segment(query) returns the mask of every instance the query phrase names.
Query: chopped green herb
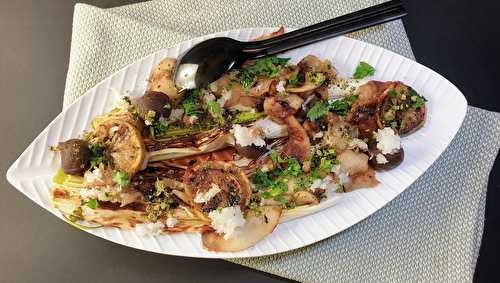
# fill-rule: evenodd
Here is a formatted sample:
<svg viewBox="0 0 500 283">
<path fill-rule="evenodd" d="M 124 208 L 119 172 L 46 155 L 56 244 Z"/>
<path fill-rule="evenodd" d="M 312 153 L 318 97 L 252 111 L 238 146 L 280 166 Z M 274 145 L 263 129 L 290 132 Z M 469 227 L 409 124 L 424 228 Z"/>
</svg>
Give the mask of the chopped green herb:
<svg viewBox="0 0 500 283">
<path fill-rule="evenodd" d="M 414 90 L 410 88 L 411 106 L 412 108 L 417 109 L 421 108 L 425 103 L 427 100 L 422 96 L 418 95 L 418 93 Z"/>
<path fill-rule="evenodd" d="M 353 76 L 356 79 L 362 79 L 368 76 L 370 76 L 374 75 L 375 71 L 375 70 L 372 66 L 365 62 L 361 61 L 357 67 Z"/>
<path fill-rule="evenodd" d="M 286 166 L 283 170 L 281 174 L 283 176 L 295 176 L 295 177 L 302 173 L 302 169 L 300 164 L 297 160 L 296 158 L 290 157 L 285 158 Z"/>
<path fill-rule="evenodd" d="M 94 209 L 98 208 L 99 206 L 98 201 L 95 199 L 90 199 L 86 202 L 85 203 L 89 208 Z"/>
<path fill-rule="evenodd" d="M 388 92 L 388 96 L 391 98 L 396 98 L 397 96 L 397 92 L 393 89 L 392 89 Z"/>
<path fill-rule="evenodd" d="M 319 85 L 323 84 L 323 83 L 326 79 L 326 75 L 320 72 L 317 72 L 313 74 L 311 78 L 312 83 L 319 86 Z"/>
<path fill-rule="evenodd" d="M 324 118 L 328 113 L 328 103 L 322 100 L 319 100 L 321 101 L 316 102 L 307 113 L 307 117 L 312 121 L 314 122 L 315 121 Z"/>
<path fill-rule="evenodd" d="M 118 171 L 114 173 L 113 177 L 113 181 L 119 185 L 123 187 L 124 187 L 128 186 L 129 182 L 129 176 L 126 172 L 122 171 Z"/>
<path fill-rule="evenodd" d="M 279 58 L 275 56 L 271 56 L 257 60 L 254 65 L 240 71 L 239 76 L 240 81 L 242 85 L 245 89 L 249 88 L 255 83 L 258 76 L 265 76 L 270 78 L 274 78 L 278 75 L 282 68 L 282 67 L 286 65 L 290 58 Z"/>
<path fill-rule="evenodd" d="M 352 95 L 346 97 L 342 99 L 333 101 L 330 106 L 330 110 L 340 116 L 346 116 L 350 109 L 353 103 L 357 100 L 358 96 L 356 95 Z"/>
<path fill-rule="evenodd" d="M 199 89 L 195 89 L 187 92 L 181 104 L 185 114 L 188 116 L 191 116 L 196 115 L 201 113 L 202 111 L 201 102 L 200 104 L 199 98 L 201 98 L 203 94 Z"/>
<path fill-rule="evenodd" d="M 91 169 L 98 168 L 100 164 L 106 164 L 107 160 L 105 150 L 100 144 L 94 143 L 90 143 L 89 145 L 90 155 L 90 159 Z"/>
<path fill-rule="evenodd" d="M 260 112 L 244 111 L 246 112 L 240 112 L 235 115 L 232 119 L 232 123 L 234 124 L 247 123 L 255 121 L 262 117 L 266 116 L 265 115 L 264 113 Z"/>
<path fill-rule="evenodd" d="M 150 136 L 153 138 L 160 137 L 166 134 L 168 130 L 169 127 L 168 124 L 164 123 L 160 121 L 154 121 L 149 127 Z"/>
<path fill-rule="evenodd" d="M 273 183 L 273 181 L 270 176 L 267 172 L 264 172 L 258 168 L 255 173 L 251 176 L 251 180 L 254 185 L 255 185 L 257 190 L 259 190 L 270 187 Z"/>
</svg>

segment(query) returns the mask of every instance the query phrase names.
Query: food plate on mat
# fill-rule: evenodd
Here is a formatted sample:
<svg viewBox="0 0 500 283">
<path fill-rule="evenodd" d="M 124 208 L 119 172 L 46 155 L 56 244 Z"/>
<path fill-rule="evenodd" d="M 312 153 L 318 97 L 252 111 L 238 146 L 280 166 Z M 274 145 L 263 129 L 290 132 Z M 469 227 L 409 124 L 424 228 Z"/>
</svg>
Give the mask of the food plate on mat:
<svg viewBox="0 0 500 283">
<path fill-rule="evenodd" d="M 241 40 L 252 40 L 281 33 L 284 29 L 253 28 L 222 32 L 187 41 L 171 48 L 158 51 L 131 64 L 101 82 L 68 107 L 50 123 L 8 170 L 7 178 L 16 188 L 42 207 L 72 225 L 95 235 L 126 246 L 171 255 L 219 258 L 261 256 L 284 252 L 317 242 L 350 227 L 378 210 L 411 185 L 442 153 L 456 134 L 465 116 L 467 103 L 464 97 L 452 83 L 428 68 L 385 49 L 347 37 L 338 37 L 274 56 L 246 62 L 242 67 L 226 74 L 206 88 L 179 92 L 171 81 L 177 57 L 196 43 L 211 37 L 226 36 Z"/>
</svg>

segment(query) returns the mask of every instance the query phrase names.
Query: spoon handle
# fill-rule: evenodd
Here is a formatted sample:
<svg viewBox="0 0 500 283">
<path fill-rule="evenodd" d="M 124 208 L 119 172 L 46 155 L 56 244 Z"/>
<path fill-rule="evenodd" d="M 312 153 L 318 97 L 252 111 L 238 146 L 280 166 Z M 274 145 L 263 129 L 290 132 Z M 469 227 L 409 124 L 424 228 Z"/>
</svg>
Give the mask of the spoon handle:
<svg viewBox="0 0 500 283">
<path fill-rule="evenodd" d="M 329 20 L 285 34 L 281 36 L 263 41 L 251 42 L 245 43 L 245 47 L 243 51 L 249 59 L 255 59 L 279 53 L 326 39 L 338 36 L 355 31 L 401 18 L 407 14 L 400 1 L 390 1 L 382 4 Z"/>
</svg>

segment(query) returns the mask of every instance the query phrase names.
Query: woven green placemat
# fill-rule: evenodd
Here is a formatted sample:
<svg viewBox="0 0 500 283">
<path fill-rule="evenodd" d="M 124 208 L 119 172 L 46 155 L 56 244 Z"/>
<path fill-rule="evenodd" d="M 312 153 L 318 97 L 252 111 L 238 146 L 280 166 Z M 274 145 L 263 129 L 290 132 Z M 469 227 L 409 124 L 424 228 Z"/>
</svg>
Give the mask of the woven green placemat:
<svg viewBox="0 0 500 283">
<path fill-rule="evenodd" d="M 287 253 L 266 257 L 232 260 L 237 263 L 299 281 L 347 282 L 354 281 L 369 282 L 392 281 L 439 281 L 458 282 L 471 281 L 478 253 L 483 226 L 487 178 L 500 144 L 500 114 L 469 107 L 464 124 L 450 146 L 434 165 L 408 189 L 385 207 L 364 221 L 341 233 L 314 245 Z M 107 76 L 131 62 L 157 50 L 197 36 L 224 30 L 247 27 L 278 26 L 300 27 L 366 7 L 383 1 L 301 1 L 297 0 L 217 1 L 172 0 L 168 1 L 154 1 L 109 9 L 101 9 L 86 5 L 77 5 L 75 9 L 70 62 L 63 105 L 68 104 Z M 408 57 L 414 58 L 402 23 L 397 21 L 350 35 L 384 47 Z"/>
</svg>

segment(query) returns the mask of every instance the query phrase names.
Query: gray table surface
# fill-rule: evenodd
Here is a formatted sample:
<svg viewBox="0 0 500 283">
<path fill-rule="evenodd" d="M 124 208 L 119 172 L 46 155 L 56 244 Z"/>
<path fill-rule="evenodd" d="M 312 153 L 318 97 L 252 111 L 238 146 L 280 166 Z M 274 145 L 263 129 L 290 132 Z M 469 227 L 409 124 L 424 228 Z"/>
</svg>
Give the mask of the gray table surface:
<svg viewBox="0 0 500 283">
<path fill-rule="evenodd" d="M 0 272 L 0 282 L 203 282 L 207 281 L 228 282 L 277 282 L 286 280 L 220 260 L 193 259 L 160 255 L 135 250 L 112 243 L 82 232 L 64 223 L 33 203 L 7 183 L 3 175 L 0 179 Z M 0 0 L 0 156 L 0 172 L 4 175 L 8 167 L 37 135 L 61 110 L 63 92 L 69 56 L 73 7 L 76 2 L 83 2 L 106 8 L 140 1 L 126 0 L 14 0 Z M 410 13 L 405 22 L 409 36 L 418 60 L 448 77 L 463 90 L 469 102 L 473 105 L 496 111 L 500 111 L 500 103 L 497 89 L 490 83 L 499 77 L 498 60 L 492 60 L 488 54 L 498 54 L 499 42 L 491 40 L 491 34 L 498 31 L 490 22 L 497 10 L 498 2 L 493 0 L 479 5 L 472 1 L 427 1 L 404 1 Z M 500 212 L 498 208 L 500 175 L 494 173 L 498 165 L 492 171 L 487 202 L 494 204 L 487 209 L 486 230 L 478 268 L 480 281 L 498 279 L 498 264 Z M 461 56 L 468 52 L 475 52 L 476 56 L 472 58 Z M 471 69 L 488 71 L 471 74 Z M 458 57 L 463 68 L 456 67 Z"/>
</svg>

